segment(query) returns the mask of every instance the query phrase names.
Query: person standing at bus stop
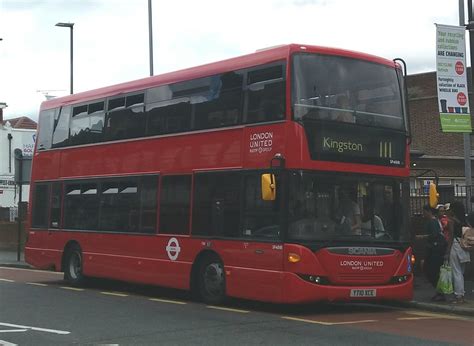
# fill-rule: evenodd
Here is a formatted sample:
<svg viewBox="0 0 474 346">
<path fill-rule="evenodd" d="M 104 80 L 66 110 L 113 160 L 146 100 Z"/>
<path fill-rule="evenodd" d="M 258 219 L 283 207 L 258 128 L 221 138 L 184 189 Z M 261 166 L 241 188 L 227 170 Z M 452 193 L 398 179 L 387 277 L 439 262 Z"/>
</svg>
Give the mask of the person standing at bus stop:
<svg viewBox="0 0 474 346">
<path fill-rule="evenodd" d="M 421 235 L 417 235 L 417 239 L 427 239 L 425 258 L 423 269 L 428 280 L 434 288 L 436 288 L 439 277 L 440 268 L 445 259 L 447 243 L 441 232 L 442 232 L 440 225 L 435 215 L 435 210 L 428 205 L 423 206 L 423 216 L 426 221 L 424 231 L 425 229 L 425 234 Z M 437 291 L 436 294 L 430 299 L 434 301 L 445 301 L 446 299 L 443 293 Z"/>
<path fill-rule="evenodd" d="M 446 240 L 448 241 L 449 237 L 448 232 L 448 225 L 449 219 L 446 213 L 445 205 L 444 204 L 440 204 L 436 206 L 437 213 L 437 217 L 443 234 Z"/>
<path fill-rule="evenodd" d="M 455 298 L 452 302 L 457 304 L 464 303 L 465 288 L 464 285 L 464 272 L 466 263 L 470 262 L 470 253 L 461 248 L 460 241 L 462 237 L 462 229 L 466 224 L 465 210 L 464 205 L 460 202 L 456 201 L 446 206 L 449 215 L 448 228 L 448 250 L 444 259 L 449 260 L 449 263 L 452 269 L 454 292 Z M 472 227 L 474 224 L 474 214 L 470 213 L 467 220 L 468 227 Z"/>
</svg>

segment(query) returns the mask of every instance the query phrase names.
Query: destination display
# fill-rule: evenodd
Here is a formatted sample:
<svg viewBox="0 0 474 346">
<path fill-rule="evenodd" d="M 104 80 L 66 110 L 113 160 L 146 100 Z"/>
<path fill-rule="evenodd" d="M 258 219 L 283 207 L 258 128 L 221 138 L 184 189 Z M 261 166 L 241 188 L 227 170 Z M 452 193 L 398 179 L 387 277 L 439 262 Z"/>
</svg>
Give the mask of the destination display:
<svg viewBox="0 0 474 346">
<path fill-rule="evenodd" d="M 388 130 L 364 127 L 363 129 L 352 125 L 340 124 L 332 126 L 327 124 L 318 123 L 306 123 L 305 125 L 311 156 L 313 160 L 345 162 L 401 167 L 405 166 L 406 139 L 405 134 Z"/>
</svg>

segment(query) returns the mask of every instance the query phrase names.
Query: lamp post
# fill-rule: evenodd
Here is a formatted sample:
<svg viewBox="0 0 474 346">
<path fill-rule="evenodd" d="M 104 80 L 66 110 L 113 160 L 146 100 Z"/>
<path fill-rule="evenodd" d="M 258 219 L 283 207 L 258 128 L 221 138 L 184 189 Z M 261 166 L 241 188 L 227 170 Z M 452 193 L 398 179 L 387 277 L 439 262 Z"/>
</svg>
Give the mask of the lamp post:
<svg viewBox="0 0 474 346">
<path fill-rule="evenodd" d="M 148 13 L 149 33 L 149 50 L 150 70 L 150 76 L 153 76 L 154 72 L 153 71 L 153 44 L 152 25 L 152 5 L 151 0 L 148 0 Z"/>
<path fill-rule="evenodd" d="M 73 94 L 73 29 L 74 23 L 64 23 L 60 22 L 54 25 L 60 27 L 65 27 L 70 28 L 70 94 Z"/>
</svg>

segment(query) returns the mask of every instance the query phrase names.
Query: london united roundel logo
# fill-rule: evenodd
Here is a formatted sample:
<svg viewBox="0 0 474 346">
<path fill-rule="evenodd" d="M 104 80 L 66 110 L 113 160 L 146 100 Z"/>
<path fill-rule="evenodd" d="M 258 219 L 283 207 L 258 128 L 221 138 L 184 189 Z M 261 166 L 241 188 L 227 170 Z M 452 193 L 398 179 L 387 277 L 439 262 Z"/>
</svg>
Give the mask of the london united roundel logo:
<svg viewBox="0 0 474 346">
<path fill-rule="evenodd" d="M 178 257 L 181 250 L 179 243 L 177 239 L 173 237 L 174 238 L 170 238 L 166 247 L 166 249 L 168 256 L 170 260 L 175 261 Z"/>
</svg>

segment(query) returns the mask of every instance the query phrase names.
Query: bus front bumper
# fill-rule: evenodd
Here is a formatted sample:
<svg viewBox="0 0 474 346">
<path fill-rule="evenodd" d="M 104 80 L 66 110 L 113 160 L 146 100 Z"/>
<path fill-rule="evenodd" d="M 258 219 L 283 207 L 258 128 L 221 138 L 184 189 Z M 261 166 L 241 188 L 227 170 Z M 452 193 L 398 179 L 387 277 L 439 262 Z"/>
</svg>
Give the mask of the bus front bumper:
<svg viewBox="0 0 474 346">
<path fill-rule="evenodd" d="M 285 303 L 304 303 L 324 301 L 332 302 L 341 301 L 408 301 L 413 299 L 413 275 L 410 275 L 409 279 L 405 282 L 397 284 L 375 285 L 369 285 L 365 284 L 346 286 L 338 286 L 312 283 L 304 280 L 295 274 L 286 272 L 284 275 L 284 291 Z"/>
</svg>

